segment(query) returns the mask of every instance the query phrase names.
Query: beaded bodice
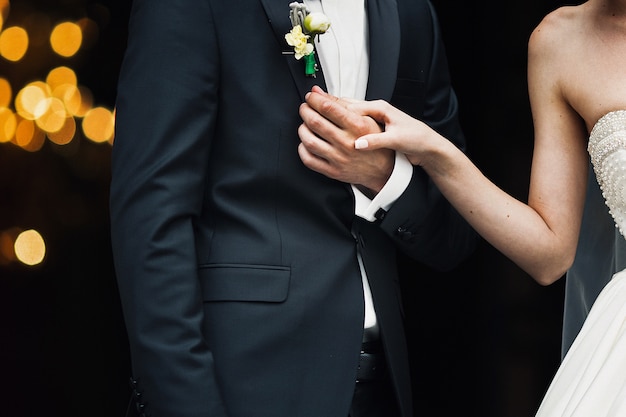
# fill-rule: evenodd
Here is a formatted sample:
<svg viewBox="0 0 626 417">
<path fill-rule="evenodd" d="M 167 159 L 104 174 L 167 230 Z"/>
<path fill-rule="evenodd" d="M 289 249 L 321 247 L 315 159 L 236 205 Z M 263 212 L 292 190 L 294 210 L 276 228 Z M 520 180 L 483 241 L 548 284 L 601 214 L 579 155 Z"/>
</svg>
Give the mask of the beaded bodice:
<svg viewBox="0 0 626 417">
<path fill-rule="evenodd" d="M 596 176 L 606 203 L 621 234 L 625 237 L 626 225 L 626 110 L 619 110 L 608 113 L 598 120 L 591 132 L 588 145 L 588 149 Z"/>
</svg>

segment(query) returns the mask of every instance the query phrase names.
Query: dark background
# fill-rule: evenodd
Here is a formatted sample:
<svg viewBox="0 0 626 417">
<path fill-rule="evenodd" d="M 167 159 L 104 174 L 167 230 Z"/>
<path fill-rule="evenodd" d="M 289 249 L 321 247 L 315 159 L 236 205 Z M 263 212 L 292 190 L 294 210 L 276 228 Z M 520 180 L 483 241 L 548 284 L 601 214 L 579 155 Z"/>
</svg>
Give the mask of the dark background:
<svg viewBox="0 0 626 417">
<path fill-rule="evenodd" d="M 80 138 L 63 148 L 47 143 L 39 152 L 29 153 L 9 143 L 0 145 L 0 230 L 36 228 L 45 236 L 48 250 L 44 263 L 29 268 L 16 262 L 0 262 L 0 415 L 19 417 L 123 416 L 128 396 L 129 356 L 111 259 L 107 211 L 110 147 Z M 563 281 L 549 287 L 541 287 L 490 246 L 482 241 L 475 255 L 457 271 L 425 279 L 408 264 L 403 272 L 416 278 L 405 282 L 407 320 L 413 364 L 417 416 L 532 417 L 560 359 L 560 343 L 563 302 Z M 532 129 L 526 85 L 526 48 L 529 35 L 544 15 L 565 2 L 530 0 L 520 2 L 433 0 L 440 18 L 454 84 L 460 100 L 462 122 L 469 140 L 469 154 L 488 177 L 517 198 L 526 200 L 532 148 Z M 130 1 L 47 0 L 13 0 L 8 25 L 36 11 L 55 21 L 90 16 L 101 28 L 96 42 L 70 61 L 31 51 L 19 64 L 0 60 L 0 75 L 12 81 L 14 92 L 27 82 L 41 77 L 56 65 L 71 65 L 78 74 L 79 82 L 92 90 L 95 104 L 114 108 L 117 73 L 124 49 Z"/>
</svg>

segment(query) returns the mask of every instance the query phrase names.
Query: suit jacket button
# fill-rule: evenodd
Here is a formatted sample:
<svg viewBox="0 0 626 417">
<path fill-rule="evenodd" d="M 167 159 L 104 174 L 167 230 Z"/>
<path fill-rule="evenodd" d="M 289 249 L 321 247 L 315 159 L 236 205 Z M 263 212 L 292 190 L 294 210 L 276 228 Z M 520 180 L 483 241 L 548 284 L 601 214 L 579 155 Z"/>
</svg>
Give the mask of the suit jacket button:
<svg viewBox="0 0 626 417">
<path fill-rule="evenodd" d="M 397 228 L 396 233 L 399 237 L 401 240 L 406 241 L 410 240 L 413 236 L 413 233 L 409 231 L 405 228 L 401 226 Z"/>
<path fill-rule="evenodd" d="M 139 415 L 145 415 L 145 404 L 137 402 L 136 405 L 136 409 Z"/>
</svg>

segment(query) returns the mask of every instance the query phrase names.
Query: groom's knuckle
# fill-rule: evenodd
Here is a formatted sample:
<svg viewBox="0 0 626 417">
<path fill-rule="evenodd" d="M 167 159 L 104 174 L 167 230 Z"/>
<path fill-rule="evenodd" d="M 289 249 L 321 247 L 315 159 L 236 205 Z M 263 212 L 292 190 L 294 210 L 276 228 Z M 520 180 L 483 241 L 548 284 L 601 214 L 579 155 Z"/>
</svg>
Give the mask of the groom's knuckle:
<svg viewBox="0 0 626 417">
<path fill-rule="evenodd" d="M 324 111 L 322 112 L 327 112 L 331 111 L 334 106 L 334 102 L 328 100 L 324 100 L 320 105 L 320 110 Z"/>
<path fill-rule="evenodd" d="M 319 131 L 322 128 L 323 124 L 323 119 L 316 115 L 316 117 L 311 118 L 310 122 L 309 120 L 309 125 L 311 129 L 315 131 Z"/>
<path fill-rule="evenodd" d="M 373 126 L 370 119 L 366 117 L 359 117 L 357 122 L 356 124 L 357 132 L 361 134 L 365 133 L 369 133 L 373 131 Z"/>
</svg>

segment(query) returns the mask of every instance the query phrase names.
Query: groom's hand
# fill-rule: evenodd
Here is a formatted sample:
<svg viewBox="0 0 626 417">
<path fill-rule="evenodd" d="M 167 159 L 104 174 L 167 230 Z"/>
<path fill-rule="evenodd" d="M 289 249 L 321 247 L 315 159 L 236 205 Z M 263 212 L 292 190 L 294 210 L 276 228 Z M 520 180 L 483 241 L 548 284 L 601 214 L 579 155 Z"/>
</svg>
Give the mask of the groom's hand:
<svg viewBox="0 0 626 417">
<path fill-rule="evenodd" d="M 361 116 L 347 109 L 345 101 L 324 93 L 319 87 L 314 87 L 311 93 L 307 94 L 305 103 L 300 106 L 300 116 L 304 120 L 298 131 L 301 141 L 298 150 L 301 159 L 305 166 L 328 177 L 344 182 L 356 185 L 366 194 L 374 195 L 380 191 L 389 178 L 393 170 L 395 158 L 394 151 L 386 149 L 365 152 L 356 150 L 354 144 L 356 139 L 368 133 L 376 133 L 382 130 L 375 120 L 367 116 Z"/>
</svg>

